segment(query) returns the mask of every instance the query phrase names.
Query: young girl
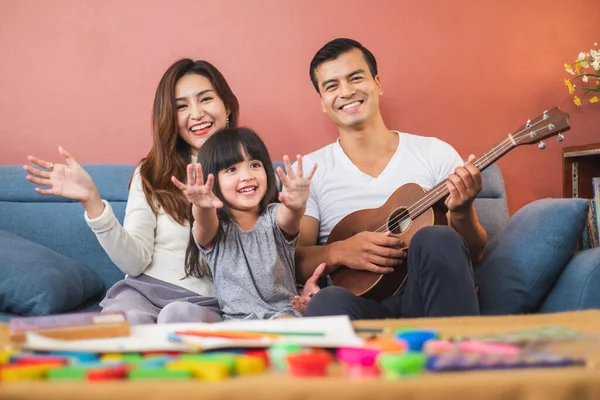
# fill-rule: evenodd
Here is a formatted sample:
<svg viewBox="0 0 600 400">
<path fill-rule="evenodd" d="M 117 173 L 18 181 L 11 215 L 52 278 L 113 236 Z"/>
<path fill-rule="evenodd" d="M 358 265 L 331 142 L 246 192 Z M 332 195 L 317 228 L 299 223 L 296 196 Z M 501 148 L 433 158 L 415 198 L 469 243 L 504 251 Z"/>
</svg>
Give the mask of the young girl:
<svg viewBox="0 0 600 400">
<path fill-rule="evenodd" d="M 173 175 L 185 180 L 187 164 L 195 160 L 195 155 L 209 136 L 221 128 L 237 125 L 239 104 L 236 97 L 220 72 L 208 62 L 183 59 L 172 64 L 164 74 L 156 90 L 152 117 L 153 141 L 151 150 L 136 169 L 132 178 L 124 222 L 122 227 L 109 205 L 101 196 L 91 177 L 66 150 L 58 148 L 67 164 L 54 163 L 30 156 L 29 160 L 44 170 L 27 166 L 23 167 L 29 174 L 26 179 L 48 188 L 35 188 L 39 194 L 60 196 L 80 201 L 85 210 L 84 217 L 102 246 L 116 266 L 126 274 L 126 278 L 110 288 L 101 304 L 103 311 L 125 311 L 128 319 L 132 324 L 198 321 L 212 322 L 221 320 L 220 312 L 206 265 L 196 248 L 189 246 L 189 203 L 169 179 Z"/>
<path fill-rule="evenodd" d="M 302 297 L 297 296 L 294 262 L 294 252 L 297 244 L 300 225 L 309 195 L 310 182 L 317 166 L 305 177 L 302 168 L 302 159 L 299 155 L 297 174 L 292 171 L 289 158 L 284 156 L 287 177 L 280 167 L 277 172 L 286 191 L 279 193 L 271 160 L 266 147 L 258 135 L 248 128 L 223 129 L 207 140 L 200 150 L 196 166 L 187 165 L 187 186 L 175 177 L 171 178 L 192 204 L 193 224 L 193 236 L 198 247 L 204 255 L 212 273 L 216 294 L 225 319 L 269 319 L 303 315 L 294 306 L 300 310 L 315 288 L 307 288 Z M 315 282 L 319 272 L 313 276 Z M 324 264 L 318 270 L 323 271 Z"/>
</svg>

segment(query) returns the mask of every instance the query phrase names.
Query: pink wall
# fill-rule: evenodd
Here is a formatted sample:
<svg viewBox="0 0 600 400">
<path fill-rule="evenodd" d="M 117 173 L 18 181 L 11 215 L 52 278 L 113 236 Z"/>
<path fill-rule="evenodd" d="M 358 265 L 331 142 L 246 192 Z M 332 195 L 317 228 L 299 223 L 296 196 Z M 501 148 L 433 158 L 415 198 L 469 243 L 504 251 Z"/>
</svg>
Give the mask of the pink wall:
<svg viewBox="0 0 600 400">
<path fill-rule="evenodd" d="M 362 1 L 352 0 L 295 1 L 277 0 L 135 0 L 2 0 L 0 15 L 0 164 L 22 164 L 28 153 L 59 161 L 56 146 L 63 145 L 83 163 L 135 163 L 148 152 L 151 143 L 150 114 L 154 90 L 164 70 L 178 57 L 204 58 L 218 65 L 241 101 L 242 123 L 256 129 L 265 139 L 275 160 L 285 153 L 307 153 L 336 139 L 337 132 L 324 114 L 308 77 L 308 65 L 315 51 L 328 40 L 344 35 L 361 41 L 377 55 L 384 90 L 383 113 L 390 128 L 441 138 L 454 145 L 462 155 L 483 152 L 517 126 L 557 104 L 570 113 L 572 130 L 561 145 L 552 140 L 542 153 L 533 147 L 516 149 L 499 162 L 507 183 L 511 212 L 536 198 L 561 196 L 561 147 L 600 141 L 600 106 L 575 109 L 563 86 L 563 64 L 600 40 L 597 22 L 600 11 L 599 0 L 560 1 L 514 0 L 503 1 L 385 0 Z"/>
</svg>

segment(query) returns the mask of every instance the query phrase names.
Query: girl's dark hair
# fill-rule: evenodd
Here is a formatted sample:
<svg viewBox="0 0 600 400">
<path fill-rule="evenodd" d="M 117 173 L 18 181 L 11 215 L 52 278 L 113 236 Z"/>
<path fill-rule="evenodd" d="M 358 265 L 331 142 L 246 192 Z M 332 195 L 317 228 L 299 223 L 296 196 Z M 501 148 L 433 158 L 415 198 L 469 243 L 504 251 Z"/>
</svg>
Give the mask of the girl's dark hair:
<svg viewBox="0 0 600 400">
<path fill-rule="evenodd" d="M 265 195 L 259 204 L 260 208 L 260 214 L 264 212 L 269 204 L 278 202 L 279 192 L 273 164 L 265 144 L 257 134 L 249 128 L 243 127 L 225 128 L 216 132 L 204 142 L 198 153 L 198 161 L 202 166 L 204 181 L 211 173 L 214 177 L 213 191 L 217 198 L 223 202 L 224 206 L 216 211 L 220 221 L 229 221 L 233 219 L 229 206 L 224 198 L 220 189 L 218 172 L 244 160 L 244 152 L 252 159 L 259 161 L 263 164 L 267 179 L 267 189 Z M 198 276 L 196 268 L 186 263 L 186 276 Z M 198 250 L 191 232 L 191 239 L 188 251 L 192 246 L 197 252 Z"/>
<path fill-rule="evenodd" d="M 239 114 L 239 102 L 224 77 L 217 68 L 208 62 L 202 60 L 180 59 L 171 65 L 163 75 L 157 87 L 154 100 L 152 118 L 153 143 L 149 154 L 141 160 L 140 173 L 144 195 L 153 212 L 157 215 L 160 208 L 175 221 L 182 225 L 190 220 L 190 208 L 189 203 L 183 194 L 171 181 L 171 175 L 185 182 L 186 178 L 186 167 L 191 161 L 191 148 L 179 135 L 175 97 L 175 86 L 180 78 L 189 74 L 197 74 L 208 79 L 229 113 L 229 122 L 231 126 L 237 126 Z M 193 270 L 196 277 L 202 277 L 210 274 L 205 262 L 200 258 L 198 248 L 188 246 L 185 259 L 186 271 Z"/>
</svg>

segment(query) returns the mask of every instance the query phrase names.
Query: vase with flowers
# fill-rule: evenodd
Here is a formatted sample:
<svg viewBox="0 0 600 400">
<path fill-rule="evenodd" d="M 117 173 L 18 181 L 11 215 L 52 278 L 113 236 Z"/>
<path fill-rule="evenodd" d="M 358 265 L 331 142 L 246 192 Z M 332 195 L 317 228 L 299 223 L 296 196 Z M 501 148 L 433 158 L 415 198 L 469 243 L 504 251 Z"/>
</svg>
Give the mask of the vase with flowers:
<svg viewBox="0 0 600 400">
<path fill-rule="evenodd" d="M 577 106 L 581 106 L 586 97 L 589 103 L 600 103 L 600 49 L 592 49 L 588 52 L 580 52 L 575 62 L 568 64 L 564 63 L 565 71 L 573 77 L 564 80 L 565 86 L 568 88 L 569 94 L 573 95 L 573 101 Z M 594 43 L 594 47 L 598 47 L 598 43 Z"/>
</svg>

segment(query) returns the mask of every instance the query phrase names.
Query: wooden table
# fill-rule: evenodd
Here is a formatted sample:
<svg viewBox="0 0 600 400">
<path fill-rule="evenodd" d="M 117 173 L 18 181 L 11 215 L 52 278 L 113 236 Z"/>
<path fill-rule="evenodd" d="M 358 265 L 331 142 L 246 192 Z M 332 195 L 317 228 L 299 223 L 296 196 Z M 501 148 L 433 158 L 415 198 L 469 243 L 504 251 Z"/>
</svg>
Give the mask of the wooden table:
<svg viewBox="0 0 600 400">
<path fill-rule="evenodd" d="M 537 399 L 541 400 L 554 399 L 600 399 L 600 350 L 597 344 L 593 347 L 578 349 L 586 352 L 591 360 L 588 367 L 433 374 L 426 374 L 420 377 L 395 381 L 386 381 L 382 379 L 359 381 L 350 381 L 338 376 L 321 379 L 294 379 L 272 373 L 259 376 L 234 378 L 220 383 L 207 383 L 196 381 L 178 382 L 143 382 L 77 383 L 35 382 L 0 384 L 0 399 L 105 399 L 162 400 L 166 399 L 187 400 L 202 400 L 239 398 L 250 399 L 315 399 L 320 398 L 343 399 L 389 399 L 397 400 L 426 399 Z M 600 311 L 582 311 L 566 313 L 524 316 L 482 317 L 364 321 L 355 322 L 355 326 L 366 327 L 420 327 L 437 329 L 444 335 L 454 336 L 491 333 L 521 329 L 530 329 L 558 325 L 600 335 Z M 0 332 L 0 343 L 6 343 L 5 327 Z"/>
</svg>

